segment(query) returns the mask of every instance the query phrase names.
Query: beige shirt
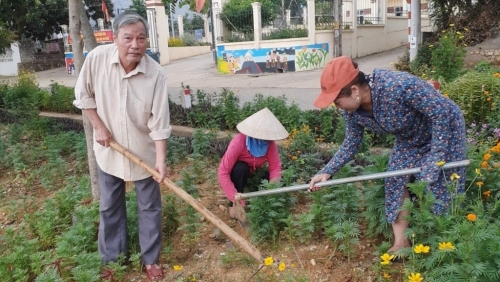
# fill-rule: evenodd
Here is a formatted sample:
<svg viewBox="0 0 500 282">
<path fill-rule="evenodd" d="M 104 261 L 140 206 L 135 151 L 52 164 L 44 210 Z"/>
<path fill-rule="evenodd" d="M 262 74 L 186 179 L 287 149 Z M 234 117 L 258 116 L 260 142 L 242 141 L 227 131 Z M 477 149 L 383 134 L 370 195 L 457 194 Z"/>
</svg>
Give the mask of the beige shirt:
<svg viewBox="0 0 500 282">
<path fill-rule="evenodd" d="M 76 84 L 74 105 L 81 109 L 96 109 L 98 115 L 112 135 L 114 140 L 154 168 L 156 160 L 155 140 L 163 140 L 169 138 L 171 131 L 166 76 L 160 65 L 146 55 L 141 60 L 134 71 L 126 74 L 120 63 L 116 44 L 110 44 L 97 47 L 88 54 Z M 97 162 L 100 168 L 107 173 L 128 181 L 140 180 L 149 177 L 148 173 L 111 148 L 102 146 L 96 142 L 94 137 L 93 145 Z"/>
</svg>

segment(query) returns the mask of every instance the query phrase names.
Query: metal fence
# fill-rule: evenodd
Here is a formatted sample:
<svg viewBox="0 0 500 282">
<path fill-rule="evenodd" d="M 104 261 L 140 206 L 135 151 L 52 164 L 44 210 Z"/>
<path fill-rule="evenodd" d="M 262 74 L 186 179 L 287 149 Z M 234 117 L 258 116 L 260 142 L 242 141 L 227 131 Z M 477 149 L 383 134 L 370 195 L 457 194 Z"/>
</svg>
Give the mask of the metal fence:
<svg viewBox="0 0 500 282">
<path fill-rule="evenodd" d="M 320 0 L 319 1 L 315 1 L 315 25 L 317 30 L 327 30 L 334 29 L 334 24 L 336 20 L 334 14 L 333 0 Z"/>
<path fill-rule="evenodd" d="M 375 0 L 355 0 L 357 5 L 353 6 L 353 0 L 348 1 L 344 0 L 343 3 L 343 9 L 344 17 L 347 21 L 354 22 L 355 20 L 358 25 L 369 24 L 384 24 L 384 15 L 383 10 L 385 1 Z M 356 9 L 354 12 L 354 6 Z"/>
<path fill-rule="evenodd" d="M 254 40 L 253 27 L 253 11 L 243 12 L 237 13 L 230 13 L 232 14 L 222 12 L 216 15 L 216 21 L 215 25 L 216 33 L 220 35 L 216 40 L 220 42 L 233 42 L 252 41 Z"/>
<path fill-rule="evenodd" d="M 283 18 L 282 14 L 275 18 L 272 23 L 268 25 L 264 25 L 262 29 L 262 40 L 267 40 L 293 38 L 307 37 L 308 33 L 307 26 L 304 25 L 304 19 L 302 15 L 297 14 L 293 17 L 289 15 L 291 13 L 290 12 Z"/>
</svg>

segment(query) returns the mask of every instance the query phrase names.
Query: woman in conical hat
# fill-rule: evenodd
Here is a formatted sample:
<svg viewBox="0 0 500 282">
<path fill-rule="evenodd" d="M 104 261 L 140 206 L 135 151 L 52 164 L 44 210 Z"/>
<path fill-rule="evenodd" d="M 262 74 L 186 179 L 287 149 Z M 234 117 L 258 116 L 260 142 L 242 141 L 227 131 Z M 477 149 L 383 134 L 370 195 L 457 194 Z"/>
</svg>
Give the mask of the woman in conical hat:
<svg viewBox="0 0 500 282">
<path fill-rule="evenodd" d="M 224 192 L 230 201 L 230 216 L 234 218 L 234 212 L 232 205 L 236 193 L 243 193 L 249 176 L 257 169 L 262 167 L 267 162 L 269 169 L 265 177 L 270 181 L 278 181 L 281 177 L 281 163 L 277 147 L 275 141 L 288 138 L 288 132 L 268 108 L 265 108 L 250 116 L 238 124 L 237 128 L 240 133 L 235 136 L 231 141 L 223 157 L 219 166 L 218 175 L 219 182 Z M 244 206 L 245 202 L 241 200 L 241 205 Z"/>
</svg>

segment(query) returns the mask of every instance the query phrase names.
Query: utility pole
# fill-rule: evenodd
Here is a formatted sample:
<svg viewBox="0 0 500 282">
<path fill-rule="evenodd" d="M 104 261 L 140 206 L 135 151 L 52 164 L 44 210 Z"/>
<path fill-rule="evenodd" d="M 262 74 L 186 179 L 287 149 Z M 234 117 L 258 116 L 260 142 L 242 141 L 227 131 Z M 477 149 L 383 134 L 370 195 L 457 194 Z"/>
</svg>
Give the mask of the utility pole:
<svg viewBox="0 0 500 282">
<path fill-rule="evenodd" d="M 334 40 L 333 57 L 338 57 L 342 55 L 342 44 L 341 42 L 342 38 L 341 33 L 343 25 L 342 22 L 342 0 L 334 0 L 333 3 L 334 28 Z"/>
<path fill-rule="evenodd" d="M 217 54 L 215 38 L 215 34 L 214 19 L 215 13 L 213 7 L 213 0 L 210 0 L 210 20 L 211 26 L 212 44 L 212 49 L 214 62 L 217 67 Z"/>
<path fill-rule="evenodd" d="M 408 14 L 410 25 L 410 36 L 409 40 L 410 48 L 410 61 L 412 61 L 416 58 L 418 51 L 419 44 L 421 43 L 421 13 L 420 6 L 421 0 L 407 0 L 410 8 Z"/>
</svg>

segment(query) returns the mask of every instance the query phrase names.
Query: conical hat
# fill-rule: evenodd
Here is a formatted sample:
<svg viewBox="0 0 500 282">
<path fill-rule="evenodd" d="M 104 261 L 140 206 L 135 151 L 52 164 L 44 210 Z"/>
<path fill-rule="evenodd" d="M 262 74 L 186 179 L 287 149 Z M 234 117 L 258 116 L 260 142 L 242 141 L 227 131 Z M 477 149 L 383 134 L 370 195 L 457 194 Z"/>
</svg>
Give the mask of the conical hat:
<svg viewBox="0 0 500 282">
<path fill-rule="evenodd" d="M 237 125 L 237 129 L 242 133 L 246 135 L 257 139 L 266 140 L 281 140 L 287 138 L 289 134 L 280 122 L 273 114 L 268 108 L 265 108 L 255 113 L 244 120 Z"/>
</svg>

